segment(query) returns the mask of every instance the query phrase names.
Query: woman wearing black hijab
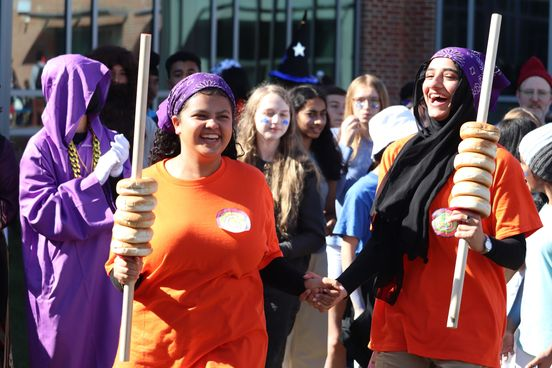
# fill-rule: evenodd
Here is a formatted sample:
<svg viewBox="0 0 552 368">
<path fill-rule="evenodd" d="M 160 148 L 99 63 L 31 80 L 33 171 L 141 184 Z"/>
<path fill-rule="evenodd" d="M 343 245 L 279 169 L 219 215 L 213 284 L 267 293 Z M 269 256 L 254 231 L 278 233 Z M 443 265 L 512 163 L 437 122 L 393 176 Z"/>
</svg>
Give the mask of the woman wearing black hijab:
<svg viewBox="0 0 552 368">
<path fill-rule="evenodd" d="M 525 236 L 538 229 L 541 225 L 525 185 L 522 171 L 517 162 L 505 149 L 498 147 L 494 181 L 490 188 L 492 212 L 490 217 L 483 219 L 477 214 L 455 209 L 451 219 L 459 224 L 453 238 L 438 237 L 430 226 L 432 212 L 448 206 L 453 180 L 453 163 L 460 140 L 459 131 L 463 123 L 475 120 L 484 65 L 483 55 L 471 50 L 450 47 L 439 51 L 420 67 L 415 85 L 414 112 L 419 128 L 418 135 L 391 144 L 383 155 L 374 217 L 372 237 L 357 259 L 338 279 L 349 293 L 370 276 L 376 275 L 377 297 L 373 317 L 370 348 L 377 352 L 376 367 L 498 367 L 502 334 L 504 329 L 505 285 L 502 267 L 517 268 L 523 263 L 525 252 Z M 464 238 L 470 246 L 459 327 L 447 330 L 446 323 L 458 238 Z M 500 71 L 495 70 L 491 106 L 496 102 L 499 91 L 509 84 Z"/>
</svg>

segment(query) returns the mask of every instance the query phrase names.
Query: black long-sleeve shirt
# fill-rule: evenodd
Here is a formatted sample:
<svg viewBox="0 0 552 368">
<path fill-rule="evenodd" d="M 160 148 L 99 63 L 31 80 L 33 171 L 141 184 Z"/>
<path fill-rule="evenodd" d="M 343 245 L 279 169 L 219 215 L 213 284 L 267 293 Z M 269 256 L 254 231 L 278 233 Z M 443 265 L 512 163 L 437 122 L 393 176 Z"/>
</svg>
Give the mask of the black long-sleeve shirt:
<svg viewBox="0 0 552 368">
<path fill-rule="evenodd" d="M 361 284 L 374 275 L 378 261 L 373 248 L 369 241 L 358 256 L 353 262 L 337 279 L 347 291 L 349 295 Z M 525 236 L 522 234 L 500 240 L 490 237 L 493 246 L 491 251 L 484 255 L 499 265 L 505 267 L 512 269 L 518 269 L 523 263 L 525 259 L 526 247 Z"/>
<path fill-rule="evenodd" d="M 295 267 L 301 272 L 305 272 L 307 270 L 311 254 L 316 252 L 325 246 L 325 222 L 322 205 L 318 188 L 317 178 L 314 172 L 310 172 L 305 176 L 302 196 L 299 204 L 296 227 L 290 233 L 288 237 L 283 237 L 279 235 L 280 248 L 284 256 Z M 263 171 L 268 164 L 264 161 L 259 159 L 254 166 Z"/>
<path fill-rule="evenodd" d="M 15 218 L 18 211 L 18 192 L 19 166 L 10 142 L 4 137 L 0 135 L 0 229 L 2 229 Z"/>
</svg>

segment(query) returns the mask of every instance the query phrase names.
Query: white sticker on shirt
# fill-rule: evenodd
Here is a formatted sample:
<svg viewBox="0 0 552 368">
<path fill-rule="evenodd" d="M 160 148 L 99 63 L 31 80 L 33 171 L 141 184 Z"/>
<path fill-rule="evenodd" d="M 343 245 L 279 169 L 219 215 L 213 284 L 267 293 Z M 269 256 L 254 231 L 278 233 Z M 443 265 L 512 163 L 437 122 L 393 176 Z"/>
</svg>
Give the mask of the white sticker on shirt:
<svg viewBox="0 0 552 368">
<path fill-rule="evenodd" d="M 251 226 L 251 222 L 249 216 L 243 211 L 239 209 L 233 208 L 226 208 L 219 211 L 216 216 L 216 220 L 218 227 L 224 230 L 234 233 L 240 233 L 245 232 L 250 230 Z"/>
</svg>

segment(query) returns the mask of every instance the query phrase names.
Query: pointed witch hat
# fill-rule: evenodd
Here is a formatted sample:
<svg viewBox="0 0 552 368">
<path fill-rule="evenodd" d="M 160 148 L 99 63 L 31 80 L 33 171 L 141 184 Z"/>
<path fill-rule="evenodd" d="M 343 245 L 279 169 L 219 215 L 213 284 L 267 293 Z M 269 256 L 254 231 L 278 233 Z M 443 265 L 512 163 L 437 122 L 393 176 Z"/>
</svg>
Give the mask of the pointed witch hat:
<svg viewBox="0 0 552 368">
<path fill-rule="evenodd" d="M 288 48 L 277 69 L 270 72 L 269 76 L 281 79 L 285 81 L 300 84 L 318 84 L 318 79 L 314 76 L 310 74 L 308 60 L 309 53 L 307 29 L 306 25 L 307 15 L 306 10 L 299 26 L 293 35 L 292 41 Z"/>
</svg>

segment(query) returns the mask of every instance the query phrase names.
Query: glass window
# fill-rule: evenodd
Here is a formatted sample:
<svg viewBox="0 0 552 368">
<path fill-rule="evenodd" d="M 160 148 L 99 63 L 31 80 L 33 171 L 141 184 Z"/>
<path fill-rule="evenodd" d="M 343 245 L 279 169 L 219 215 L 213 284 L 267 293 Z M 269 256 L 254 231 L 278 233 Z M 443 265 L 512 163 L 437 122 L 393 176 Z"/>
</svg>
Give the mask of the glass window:
<svg viewBox="0 0 552 368">
<path fill-rule="evenodd" d="M 338 24 L 341 28 L 341 47 L 339 51 L 339 56 L 341 61 L 340 68 L 336 73 L 341 73 L 341 87 L 346 89 L 355 76 L 354 75 L 354 47 L 355 33 L 354 29 L 355 25 L 355 0 L 341 0 L 341 18 Z"/>
<path fill-rule="evenodd" d="M 217 17 L 217 48 L 216 52 L 217 58 L 217 62 L 223 59 L 228 59 L 232 58 L 233 50 L 233 0 L 217 0 L 217 9 L 216 13 Z"/>
<path fill-rule="evenodd" d="M 311 31 L 311 43 L 313 46 L 313 63 L 312 74 L 317 75 L 322 73 L 333 81 L 335 81 L 335 50 L 336 34 L 335 30 L 336 26 L 335 0 L 318 0 L 313 8 L 309 12 L 308 17 L 315 20 Z"/>
<path fill-rule="evenodd" d="M 467 2 L 466 0 L 447 0 L 443 7 L 443 20 L 447 20 L 442 22 L 442 47 L 456 46 L 457 47 L 466 47 L 467 43 L 467 21 L 468 17 Z"/>
<path fill-rule="evenodd" d="M 538 56 L 547 66 L 548 58 L 548 44 L 549 0 L 496 0 L 494 1 L 475 1 L 474 28 L 474 49 L 482 52 L 486 52 L 490 22 L 492 13 L 498 13 L 502 15 L 501 28 L 496 64 L 505 74 L 512 84 L 503 91 L 496 109 L 489 114 L 489 121 L 498 122 L 509 109 L 518 105 L 515 96 L 517 78 L 522 64 L 531 56 Z M 447 0 L 443 5 L 443 46 L 458 46 L 465 47 L 467 34 L 467 2 L 462 0 Z"/>
<path fill-rule="evenodd" d="M 98 46 L 111 45 L 115 45 L 123 47 L 133 52 L 137 55 L 139 51 L 140 43 L 140 33 L 152 33 L 152 12 L 153 0 L 137 0 L 122 2 L 115 2 L 111 0 L 98 0 Z M 83 2 L 86 0 L 78 0 Z"/>
<path fill-rule="evenodd" d="M 72 44 L 71 51 L 72 53 L 87 54 L 92 49 L 91 33 L 91 5 L 90 1 L 84 1 L 73 1 L 72 8 Z"/>
<path fill-rule="evenodd" d="M 240 63 L 248 73 L 249 79 L 253 84 L 255 84 L 267 79 L 270 71 L 275 69 L 286 51 L 286 23 L 285 0 L 241 0 L 239 15 L 240 20 L 239 29 L 239 53 Z"/>
<path fill-rule="evenodd" d="M 503 95 L 514 95 L 517 77 L 522 64 L 531 56 L 538 56 L 547 66 L 548 58 L 548 32 L 549 0 L 498 0 L 494 1 L 476 1 L 474 19 L 474 49 L 482 52 L 486 52 L 491 13 L 500 13 L 502 17 L 500 38 L 498 47 L 497 64 L 512 83 L 503 93 Z M 463 0 L 447 0 L 443 6 L 443 28 L 442 32 L 443 42 L 443 47 L 450 46 L 456 46 L 465 47 L 467 40 L 467 2 Z"/>
<path fill-rule="evenodd" d="M 12 101 L 13 112 L 11 122 L 12 127 L 18 127 L 33 126 L 37 128 L 41 126 L 41 115 L 44 108 L 44 101 L 41 96 L 41 85 L 40 78 L 44 64 L 49 59 L 58 55 L 65 53 L 65 27 L 64 0 L 15 0 L 12 22 L 12 58 L 13 62 Z"/>
<path fill-rule="evenodd" d="M 486 49 L 491 13 L 502 13 L 501 31 L 497 59 L 497 64 L 512 83 L 502 94 L 515 94 L 517 77 L 522 64 L 531 56 L 535 55 L 541 59 L 543 63 L 547 66 L 548 42 L 549 1 L 537 0 L 500 0 L 488 5 L 488 2 L 476 2 L 475 27 L 475 36 L 474 45 L 475 49 L 485 52 Z"/>
<path fill-rule="evenodd" d="M 167 89 L 167 74 L 164 65 L 166 59 L 175 52 L 181 50 L 185 50 L 193 53 L 199 56 L 202 64 L 201 67 L 203 71 L 209 70 L 210 46 L 210 0 L 204 0 L 187 1 L 175 0 L 163 0 L 161 3 L 161 11 L 160 56 L 160 89 Z"/>
</svg>

